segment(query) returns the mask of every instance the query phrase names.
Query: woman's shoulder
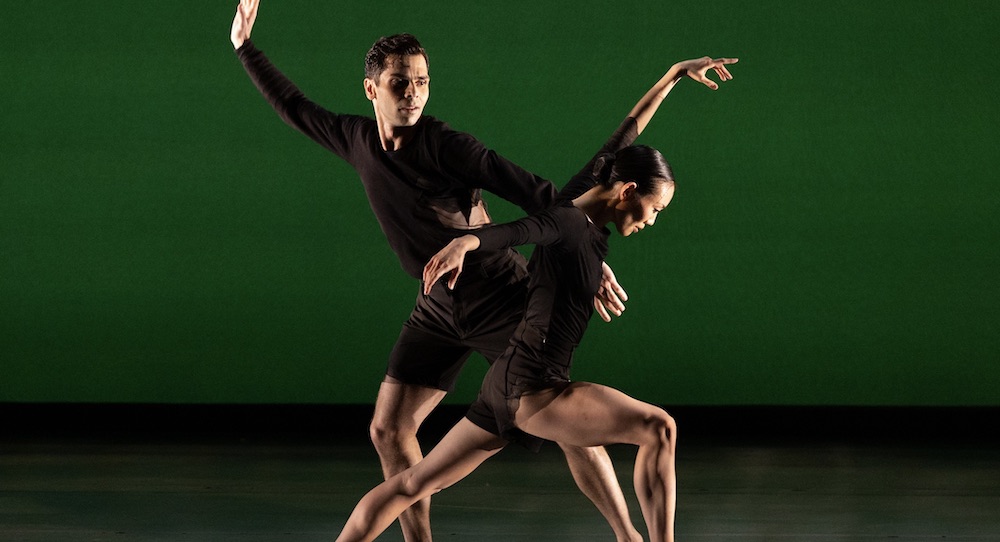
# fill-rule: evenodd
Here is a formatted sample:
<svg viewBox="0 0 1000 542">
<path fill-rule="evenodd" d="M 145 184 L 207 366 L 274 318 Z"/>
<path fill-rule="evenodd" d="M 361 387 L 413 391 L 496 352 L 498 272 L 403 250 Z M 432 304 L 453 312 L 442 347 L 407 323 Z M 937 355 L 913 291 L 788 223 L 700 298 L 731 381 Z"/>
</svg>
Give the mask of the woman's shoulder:
<svg viewBox="0 0 1000 542">
<path fill-rule="evenodd" d="M 560 199 L 549 208 L 548 212 L 555 215 L 566 218 L 575 222 L 581 220 L 585 223 L 587 220 L 587 215 L 579 208 L 574 205 L 572 200 L 564 199 Z"/>
<path fill-rule="evenodd" d="M 563 240 L 568 243 L 581 239 L 585 236 L 589 228 L 590 222 L 585 212 L 573 205 L 572 201 L 568 200 L 561 200 L 546 211 L 557 225 Z"/>
</svg>

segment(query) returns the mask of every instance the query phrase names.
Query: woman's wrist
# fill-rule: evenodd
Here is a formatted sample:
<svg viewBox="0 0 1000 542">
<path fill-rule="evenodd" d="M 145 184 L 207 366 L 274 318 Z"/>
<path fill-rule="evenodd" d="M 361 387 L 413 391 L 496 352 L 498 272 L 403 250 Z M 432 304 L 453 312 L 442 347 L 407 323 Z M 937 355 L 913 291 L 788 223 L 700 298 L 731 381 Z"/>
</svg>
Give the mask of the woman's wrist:
<svg viewBox="0 0 1000 542">
<path fill-rule="evenodd" d="M 479 248 L 481 244 L 480 239 L 476 236 L 472 234 L 467 234 L 458 239 L 462 243 L 462 247 L 467 251 L 473 251 Z"/>
</svg>

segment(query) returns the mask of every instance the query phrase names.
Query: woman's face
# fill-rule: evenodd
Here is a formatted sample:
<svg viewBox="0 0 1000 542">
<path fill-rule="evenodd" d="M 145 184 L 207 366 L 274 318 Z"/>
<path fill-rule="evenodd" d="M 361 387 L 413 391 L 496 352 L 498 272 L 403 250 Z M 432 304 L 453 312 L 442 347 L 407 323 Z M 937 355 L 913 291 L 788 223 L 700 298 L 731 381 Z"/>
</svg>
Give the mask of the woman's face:
<svg viewBox="0 0 1000 542">
<path fill-rule="evenodd" d="M 633 188 L 627 191 L 621 202 L 616 206 L 615 223 L 620 234 L 626 237 L 654 224 L 658 214 L 669 204 L 673 197 L 675 189 L 675 182 L 662 182 L 654 192 L 642 196 L 636 192 L 633 183 Z"/>
</svg>

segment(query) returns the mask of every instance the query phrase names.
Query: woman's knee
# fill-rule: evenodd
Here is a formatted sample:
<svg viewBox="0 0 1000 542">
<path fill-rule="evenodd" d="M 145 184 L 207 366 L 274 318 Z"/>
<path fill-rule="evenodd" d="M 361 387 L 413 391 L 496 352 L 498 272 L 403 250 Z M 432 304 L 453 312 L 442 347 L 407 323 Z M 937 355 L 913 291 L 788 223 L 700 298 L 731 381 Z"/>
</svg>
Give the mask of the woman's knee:
<svg viewBox="0 0 1000 542">
<path fill-rule="evenodd" d="M 409 497 L 417 497 L 424 491 L 423 480 L 419 477 L 414 475 L 412 468 L 400 473 L 399 490 L 402 495 Z"/>
<path fill-rule="evenodd" d="M 646 416 L 644 421 L 644 425 L 648 438 L 661 445 L 675 443 L 677 438 L 677 425 L 676 420 L 660 407 L 653 407 Z"/>
<path fill-rule="evenodd" d="M 415 500 L 419 500 L 438 493 L 450 485 L 439 477 L 424 469 L 422 465 L 418 464 L 400 473 L 397 487 L 398 492 L 402 495 Z"/>
</svg>

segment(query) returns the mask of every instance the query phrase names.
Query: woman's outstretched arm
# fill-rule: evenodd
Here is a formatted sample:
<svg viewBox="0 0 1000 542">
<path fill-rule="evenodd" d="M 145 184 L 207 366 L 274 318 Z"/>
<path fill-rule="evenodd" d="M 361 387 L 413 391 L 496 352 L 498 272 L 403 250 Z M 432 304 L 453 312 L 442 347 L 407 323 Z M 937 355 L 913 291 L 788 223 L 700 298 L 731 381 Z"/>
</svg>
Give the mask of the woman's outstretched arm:
<svg viewBox="0 0 1000 542">
<path fill-rule="evenodd" d="M 712 90 L 718 90 L 718 84 L 707 77 L 708 70 L 715 71 L 721 81 L 731 80 L 733 77 L 726 66 L 738 62 L 738 58 L 716 58 L 706 57 L 682 61 L 674 64 L 660 80 L 645 94 L 633 108 L 628 116 L 636 119 L 638 133 L 641 133 L 650 121 L 663 101 L 678 82 L 686 76 L 705 85 Z"/>
</svg>

